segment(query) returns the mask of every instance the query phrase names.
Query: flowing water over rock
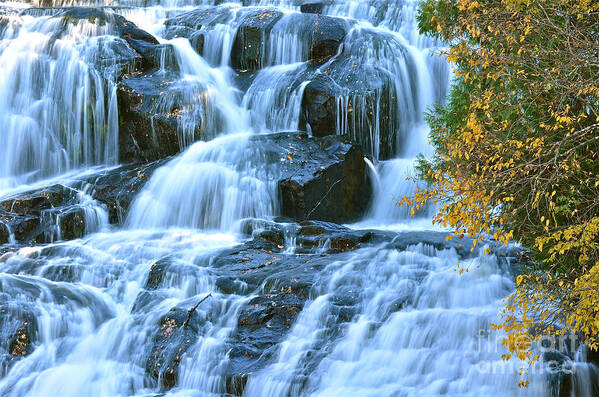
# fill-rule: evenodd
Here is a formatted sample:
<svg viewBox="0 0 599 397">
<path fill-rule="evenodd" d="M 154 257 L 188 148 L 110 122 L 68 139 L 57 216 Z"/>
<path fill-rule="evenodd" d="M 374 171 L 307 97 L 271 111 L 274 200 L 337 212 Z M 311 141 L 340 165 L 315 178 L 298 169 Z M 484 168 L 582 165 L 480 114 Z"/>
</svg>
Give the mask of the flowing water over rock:
<svg viewBox="0 0 599 397">
<path fill-rule="evenodd" d="M 470 240 L 446 241 L 446 232 L 430 224 L 435 208 L 425 207 L 412 216 L 392 201 L 423 184 L 410 181 L 418 154 L 431 155 L 423 115 L 428 107 L 445 99 L 451 80 L 449 65 L 439 54 L 443 44 L 418 34 L 415 17 L 419 2 L 387 0 L 118 1 L 52 0 L 0 7 L 0 262 L 0 395 L 5 396 L 583 396 L 599 396 L 598 360 L 577 343 L 544 353 L 545 360 L 531 371 L 529 389 L 519 389 L 519 362 L 502 360 L 501 336 L 490 332 L 505 298 L 513 290 L 522 248 L 489 246 L 494 253 L 486 256 Z"/>
</svg>

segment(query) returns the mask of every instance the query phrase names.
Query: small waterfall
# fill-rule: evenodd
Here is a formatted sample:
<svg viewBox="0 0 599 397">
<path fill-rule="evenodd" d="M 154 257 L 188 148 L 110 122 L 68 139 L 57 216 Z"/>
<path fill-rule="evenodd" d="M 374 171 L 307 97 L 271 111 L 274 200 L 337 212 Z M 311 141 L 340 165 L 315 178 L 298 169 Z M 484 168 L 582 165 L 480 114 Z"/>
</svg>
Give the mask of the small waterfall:
<svg viewBox="0 0 599 397">
<path fill-rule="evenodd" d="M 375 30 L 367 26 L 359 25 L 351 31 L 345 41 L 344 49 L 337 62 L 342 62 L 343 67 L 336 67 L 332 76 L 333 80 L 340 82 L 352 81 L 361 77 L 353 75 L 352 65 L 361 64 L 370 66 L 369 75 L 370 81 L 362 82 L 367 85 L 366 91 L 362 84 L 346 87 L 337 100 L 337 134 L 350 136 L 366 147 L 375 159 L 394 157 L 410 150 L 404 146 L 412 143 L 410 134 L 413 129 L 423 122 L 422 115 L 427 106 L 435 101 L 433 87 L 438 86 L 437 82 L 432 80 L 424 57 L 419 50 L 408 45 L 401 37 L 385 31 Z"/>
<path fill-rule="evenodd" d="M 366 218 L 370 222 L 380 225 L 387 223 L 407 221 L 412 217 L 430 219 L 434 213 L 435 209 L 434 205 L 428 205 L 424 208 L 417 211 L 412 216 L 408 207 L 401 207 L 397 205 L 397 200 L 405 196 L 410 196 L 414 194 L 416 188 L 422 189 L 426 187 L 423 183 L 416 183 L 408 178 L 412 179 L 416 176 L 416 172 L 413 159 L 395 159 L 378 163 L 378 176 L 380 183 L 375 187 L 374 196 L 374 202 L 369 213 Z"/>
<path fill-rule="evenodd" d="M 242 104 L 252 113 L 252 124 L 258 129 L 264 129 L 272 131 L 292 131 L 298 129 L 301 106 L 304 90 L 309 81 L 301 81 L 300 77 L 305 76 L 306 67 L 304 63 L 291 64 L 269 67 L 260 71 L 245 95 Z"/>
<path fill-rule="evenodd" d="M 238 220 L 251 217 L 262 218 L 274 215 L 277 208 L 277 196 L 276 185 L 269 181 L 269 172 L 259 147 L 248 146 L 248 134 L 236 134 L 215 139 L 209 142 L 198 142 L 188 149 L 183 155 L 156 171 L 147 188 L 142 191 L 134 204 L 127 224 L 133 228 L 147 228 L 177 226 L 230 231 Z"/>
<path fill-rule="evenodd" d="M 123 41 L 110 35 L 110 24 L 102 26 L 84 21 L 70 22 L 59 17 L 32 18 L 28 16 L 18 17 L 11 16 L 11 28 L 4 32 L 0 48 L 0 67 L 3 71 L 0 81 L 0 123 L 5 126 L 0 138 L 0 187 L 5 188 L 65 172 L 70 169 L 97 164 L 113 164 L 117 162 L 118 119 L 114 79 L 120 68 L 124 66 L 120 61 L 123 57 L 119 49 Z M 132 58 L 135 54 L 126 54 Z"/>
<path fill-rule="evenodd" d="M 305 16 L 298 13 L 286 13 L 275 25 L 271 31 L 269 37 L 269 42 L 265 44 L 268 51 L 264 64 L 268 66 L 290 64 L 307 61 L 309 57 L 310 36 L 312 35 L 312 31 L 305 28 L 300 18 Z"/>
<path fill-rule="evenodd" d="M 60 393 L 64 396 L 123 396 L 150 392 L 144 382 L 145 350 L 152 347 L 152 337 L 160 320 L 169 314 L 172 307 L 180 306 L 185 312 L 198 302 L 197 296 L 212 292 L 212 298 L 197 309 L 199 320 L 213 325 L 201 333 L 189 364 L 183 363 L 185 370 L 195 380 L 196 390 L 211 391 L 210 381 L 200 386 L 201 374 L 209 374 L 214 368 L 194 368 L 195 358 L 204 357 L 199 363 L 205 367 L 225 354 L 222 344 L 226 338 L 226 326 L 232 327 L 243 298 L 218 293 L 214 285 L 215 279 L 204 268 L 193 265 L 194 261 L 201 262 L 212 252 L 236 244 L 232 236 L 216 233 L 210 235 L 188 231 L 171 231 L 167 233 L 137 232 L 99 233 L 87 240 L 48 247 L 43 250 L 23 250 L 0 261 L 0 306 L 5 314 L 9 309 L 17 316 L 31 319 L 31 334 L 39 341 L 34 353 L 11 368 L 10 376 L 0 379 L 0 393 L 4 396 L 28 396 Z M 143 307 L 147 295 L 148 271 L 158 260 L 168 256 L 173 274 L 184 272 L 185 278 L 166 276 L 159 290 L 161 295 Z M 23 265 L 42 256 L 50 259 L 30 272 L 23 272 Z M 15 297 L 9 307 L 5 303 L 7 297 Z"/>
<path fill-rule="evenodd" d="M 229 80 L 228 71 L 210 67 L 205 60 L 196 53 L 187 39 L 178 38 L 170 40 L 168 44 L 172 45 L 181 75 L 179 80 L 172 89 L 172 92 L 162 96 L 154 105 L 157 111 L 170 113 L 175 109 L 179 123 L 180 134 L 179 141 L 182 150 L 192 143 L 200 139 L 210 139 L 220 134 L 243 131 L 247 128 L 248 122 L 245 110 L 238 107 L 235 90 Z"/>
</svg>

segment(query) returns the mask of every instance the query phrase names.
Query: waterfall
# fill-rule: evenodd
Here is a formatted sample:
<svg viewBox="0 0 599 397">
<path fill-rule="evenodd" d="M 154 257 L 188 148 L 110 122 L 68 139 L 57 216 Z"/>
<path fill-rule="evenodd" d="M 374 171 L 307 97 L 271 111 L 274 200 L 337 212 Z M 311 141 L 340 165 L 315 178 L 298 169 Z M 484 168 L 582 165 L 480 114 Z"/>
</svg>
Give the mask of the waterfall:
<svg viewBox="0 0 599 397">
<path fill-rule="evenodd" d="M 295 63 L 269 67 L 260 71 L 245 95 L 242 103 L 252 114 L 252 124 L 259 129 L 274 131 L 291 131 L 298 130 L 301 105 L 304 91 L 309 81 L 298 82 L 298 76 L 302 76 L 305 69 L 305 63 Z"/>
<path fill-rule="evenodd" d="M 0 395 L 8 397 L 199 396 L 289 397 L 318 396 L 552 396 L 560 389 L 578 397 L 593 397 L 599 394 L 599 370 L 581 345 L 550 354 L 529 371 L 530 388 L 518 388 L 521 361 L 502 359 L 501 333 L 489 332 L 514 286 L 521 246 L 495 247 L 489 256 L 467 239 L 447 242 L 447 230 L 431 223 L 436 207 L 428 205 L 412 214 L 395 201 L 427 186 L 414 178 L 419 155 L 432 156 L 424 112 L 446 99 L 453 73 L 442 53 L 446 44 L 419 34 L 417 27 L 418 0 L 330 0 L 308 4 L 294 0 L 35 0 L 25 4 L 7 3 L 0 10 L 0 243 L 0 296 Z M 68 9 L 46 7 L 99 6 L 106 19 L 70 18 Z M 361 199 L 366 196 L 359 220 L 342 226 L 341 213 Z M 156 38 L 149 47 L 121 29 L 133 23 Z M 139 156 L 132 160 L 122 158 L 124 140 Z M 167 153 L 158 157 L 143 148 L 146 140 Z M 125 89 L 131 89 L 130 104 L 121 103 Z M 149 99 L 134 89 L 151 87 Z M 77 222 L 77 235 L 68 236 L 72 222 Z M 137 112 L 147 118 L 126 119 Z M 349 196 L 358 184 L 358 196 Z"/>
<path fill-rule="evenodd" d="M 311 290 L 314 298 L 303 311 L 280 350 L 276 361 L 249 379 L 244 396 L 308 395 L 313 396 L 344 395 L 356 396 L 433 395 L 519 395 L 524 393 L 509 378 L 513 375 L 487 372 L 487 363 L 503 365 L 497 351 L 498 347 L 477 332 L 487 328 L 502 304 L 502 299 L 513 287 L 510 271 L 493 256 L 474 258 L 469 266 L 474 270 L 462 277 L 454 270 L 460 258 L 454 250 L 438 250 L 420 243 L 400 252 L 384 247 L 362 250 L 342 261 L 331 263 Z M 339 328 L 339 306 L 353 311 L 353 320 Z M 547 395 L 541 383 L 534 383 L 527 395 Z"/>
<path fill-rule="evenodd" d="M 259 148 L 248 147 L 248 134 L 237 134 L 215 139 L 209 142 L 198 142 L 182 155 L 157 171 L 152 178 L 147 188 L 142 191 L 134 204 L 128 223 L 132 227 L 140 228 L 178 226 L 213 229 L 230 230 L 238 220 L 251 217 L 266 217 L 274 215 L 277 206 L 276 197 L 276 186 L 269 182 L 268 169 L 263 166 L 266 162 Z"/>
<path fill-rule="evenodd" d="M 87 22 L 69 23 L 58 17 L 33 18 L 28 16 L 9 16 L 10 29 L 5 30 L 1 37 L 0 54 L 0 67 L 3 72 L 0 78 L 0 123 L 5 127 L 0 137 L 0 189 L 55 175 L 75 168 L 99 164 L 115 164 L 117 160 L 118 122 L 115 85 L 113 81 L 120 65 L 119 39 L 112 37 L 109 25 L 101 26 Z"/>
</svg>

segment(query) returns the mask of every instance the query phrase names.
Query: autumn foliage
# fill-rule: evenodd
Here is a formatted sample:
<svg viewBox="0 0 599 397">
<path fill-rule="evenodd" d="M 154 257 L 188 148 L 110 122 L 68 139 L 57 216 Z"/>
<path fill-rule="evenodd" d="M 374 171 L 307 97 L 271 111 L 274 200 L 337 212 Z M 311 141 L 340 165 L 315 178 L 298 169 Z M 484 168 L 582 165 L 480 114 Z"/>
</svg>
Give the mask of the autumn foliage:
<svg viewBox="0 0 599 397">
<path fill-rule="evenodd" d="M 523 334 L 534 340 L 543 334 L 580 333 L 592 347 L 598 348 L 599 322 L 599 2 L 588 0 L 425 0 L 419 16 L 420 29 L 450 44 L 446 55 L 455 68 L 455 81 L 446 103 L 433 109 L 429 116 L 432 143 L 436 149 L 435 157 L 420 160 L 420 175 L 430 186 L 399 202 L 416 209 L 433 200 L 440 207 L 434 221 L 452 228 L 456 236 L 466 235 L 475 239 L 493 239 L 504 245 L 514 238 L 531 250 L 531 260 L 517 277 L 517 290 L 507 301 L 502 324 L 495 325 L 507 332 L 508 357 L 514 353 L 522 359 L 535 360 L 535 356 L 528 343 L 515 343 Z"/>
</svg>

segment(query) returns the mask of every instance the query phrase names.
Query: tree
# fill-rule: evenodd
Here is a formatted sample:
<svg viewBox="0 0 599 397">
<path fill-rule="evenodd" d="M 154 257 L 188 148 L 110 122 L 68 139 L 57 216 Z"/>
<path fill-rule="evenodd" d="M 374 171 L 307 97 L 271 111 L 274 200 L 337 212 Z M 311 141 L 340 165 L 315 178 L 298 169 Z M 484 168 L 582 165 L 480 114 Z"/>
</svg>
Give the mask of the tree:
<svg viewBox="0 0 599 397">
<path fill-rule="evenodd" d="M 428 187 L 398 201 L 419 210 L 428 201 L 438 202 L 440 210 L 433 221 L 452 228 L 455 236 L 470 236 L 476 243 L 482 238 L 491 238 L 504 245 L 514 238 L 530 248 L 532 259 L 517 277 L 517 289 L 507 300 L 502 324 L 494 326 L 508 332 L 505 342 L 510 354 L 532 361 L 536 359 L 530 349 L 530 343 L 517 343 L 523 335 L 534 341 L 544 334 L 558 335 L 569 331 L 581 333 L 592 348 L 599 348 L 599 248 L 599 2 L 587 0 L 426 0 L 421 7 L 419 22 L 421 30 L 450 44 L 446 57 L 455 65 L 455 82 L 445 105 L 437 105 L 428 115 L 432 143 L 437 150 L 433 158 L 419 160 L 419 176 L 428 182 Z"/>
</svg>

